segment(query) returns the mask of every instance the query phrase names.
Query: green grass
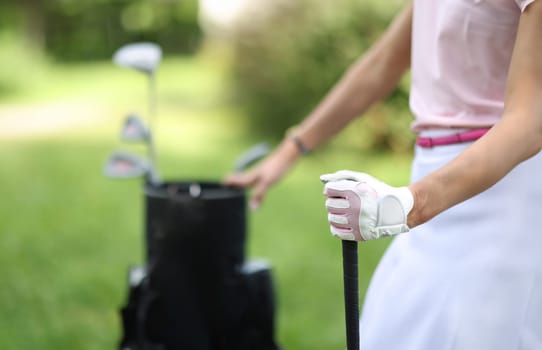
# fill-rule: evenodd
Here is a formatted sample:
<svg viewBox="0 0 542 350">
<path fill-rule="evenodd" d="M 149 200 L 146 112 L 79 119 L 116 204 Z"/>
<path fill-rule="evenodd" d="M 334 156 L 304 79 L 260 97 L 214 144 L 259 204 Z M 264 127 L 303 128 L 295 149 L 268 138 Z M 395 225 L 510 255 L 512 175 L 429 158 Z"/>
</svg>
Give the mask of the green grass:
<svg viewBox="0 0 542 350">
<path fill-rule="evenodd" d="M 110 150 L 117 148 L 143 149 L 133 146 L 122 146 L 117 135 L 123 114 L 130 111 L 146 111 L 144 77 L 103 63 L 57 67 L 47 72 L 47 79 L 29 85 L 25 93 L 11 96 L 3 102 L 34 105 L 38 114 L 41 104 L 69 100 L 81 100 L 107 114 L 97 116 L 94 126 L 60 132 L 50 136 L 0 141 L 0 195 L 0 273 L 2 284 L 0 291 L 0 349 L 12 350 L 27 349 L 116 349 L 121 333 L 118 309 L 125 301 L 127 267 L 142 260 L 142 198 L 140 182 L 135 180 L 121 182 L 105 179 L 101 174 L 101 167 Z M 344 348 L 344 332 L 340 243 L 328 233 L 321 183 L 317 180 L 321 173 L 347 168 L 363 170 L 394 184 L 404 184 L 408 178 L 410 156 L 342 151 L 340 141 L 305 159 L 287 177 L 270 192 L 263 207 L 249 215 L 248 256 L 266 258 L 272 262 L 278 303 L 277 316 L 278 340 L 285 349 L 304 349 L 319 350 Z M 225 92 L 221 66 L 209 60 L 175 57 L 166 60 L 159 74 L 160 118 L 156 127 L 161 169 L 165 177 L 173 179 L 196 178 L 218 180 L 231 170 L 235 157 L 258 140 L 251 138 L 238 108 L 229 101 Z M 362 295 L 374 267 L 389 241 L 385 240 L 360 245 L 360 285 Z"/>
</svg>

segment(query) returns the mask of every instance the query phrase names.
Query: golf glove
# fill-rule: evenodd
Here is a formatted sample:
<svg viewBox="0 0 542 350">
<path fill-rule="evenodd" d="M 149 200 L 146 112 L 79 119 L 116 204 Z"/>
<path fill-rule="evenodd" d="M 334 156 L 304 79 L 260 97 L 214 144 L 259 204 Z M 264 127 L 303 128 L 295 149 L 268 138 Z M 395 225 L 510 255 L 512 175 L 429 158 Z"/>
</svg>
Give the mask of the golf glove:
<svg viewBox="0 0 542 350">
<path fill-rule="evenodd" d="M 410 231 L 406 223 L 408 213 L 412 210 L 414 200 L 411 191 L 406 187 L 392 187 L 378 180 L 367 174 L 344 170 L 335 173 L 322 175 L 320 179 L 325 184 L 324 193 L 327 197 L 326 206 L 331 233 L 343 240 L 364 241 L 395 235 Z"/>
</svg>

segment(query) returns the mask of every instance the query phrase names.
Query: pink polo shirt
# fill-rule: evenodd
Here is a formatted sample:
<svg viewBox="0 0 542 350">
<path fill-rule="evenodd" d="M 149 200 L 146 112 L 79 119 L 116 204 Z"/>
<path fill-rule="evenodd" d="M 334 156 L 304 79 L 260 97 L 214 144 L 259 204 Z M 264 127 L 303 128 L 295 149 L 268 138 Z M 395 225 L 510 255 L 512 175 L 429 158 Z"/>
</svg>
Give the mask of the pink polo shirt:
<svg viewBox="0 0 542 350">
<path fill-rule="evenodd" d="M 415 131 L 445 128 L 466 128 L 490 126 L 496 123 L 503 113 L 506 81 L 520 15 L 533 0 L 414 0 L 410 104 L 411 109 L 415 117 L 412 127 Z"/>
</svg>

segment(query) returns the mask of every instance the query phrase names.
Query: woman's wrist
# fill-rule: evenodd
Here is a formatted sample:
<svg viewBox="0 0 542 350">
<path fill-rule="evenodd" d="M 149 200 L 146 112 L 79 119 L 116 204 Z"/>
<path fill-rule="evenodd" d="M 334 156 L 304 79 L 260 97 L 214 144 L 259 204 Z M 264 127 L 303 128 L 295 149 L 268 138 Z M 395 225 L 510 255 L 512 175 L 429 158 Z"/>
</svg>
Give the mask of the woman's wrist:
<svg viewBox="0 0 542 350">
<path fill-rule="evenodd" d="M 283 140 L 278 148 L 278 149 L 280 156 L 286 159 L 291 163 L 297 161 L 297 159 L 301 157 L 302 155 L 295 142 L 288 136 L 286 136 Z"/>
<path fill-rule="evenodd" d="M 296 150 L 299 155 L 304 156 L 308 155 L 312 152 L 312 148 L 307 145 L 303 138 L 300 134 L 297 125 L 288 129 L 285 134 L 285 142 L 289 142 L 294 145 Z"/>
<path fill-rule="evenodd" d="M 415 183 L 416 184 L 412 184 L 408 187 L 412 194 L 413 198 L 413 208 L 409 213 L 407 219 L 407 225 L 409 228 L 413 228 L 424 223 L 430 219 L 424 209 L 426 206 L 426 202 L 427 198 L 420 192 L 419 185 Z"/>
<path fill-rule="evenodd" d="M 301 155 L 307 155 L 311 153 L 311 151 L 304 143 L 297 134 L 293 134 L 289 136 L 289 139 L 293 142 L 297 149 L 297 150 L 300 154 Z"/>
</svg>

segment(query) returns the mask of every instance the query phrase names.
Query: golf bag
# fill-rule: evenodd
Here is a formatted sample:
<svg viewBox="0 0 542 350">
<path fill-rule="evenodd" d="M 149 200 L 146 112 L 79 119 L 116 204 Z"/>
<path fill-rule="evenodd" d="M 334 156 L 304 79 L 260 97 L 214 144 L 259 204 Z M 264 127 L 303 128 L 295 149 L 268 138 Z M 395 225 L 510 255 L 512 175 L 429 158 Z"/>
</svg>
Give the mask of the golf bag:
<svg viewBox="0 0 542 350">
<path fill-rule="evenodd" d="M 246 220 L 246 199 L 243 191 L 223 187 L 218 184 L 182 182 L 157 185 L 146 184 L 145 189 L 146 217 L 146 262 L 144 266 L 132 267 L 129 272 L 129 293 L 127 302 L 121 311 L 124 333 L 119 349 L 142 350 L 279 350 L 274 340 L 274 300 L 271 270 L 268 264 L 262 261 L 245 261 Z"/>
</svg>

